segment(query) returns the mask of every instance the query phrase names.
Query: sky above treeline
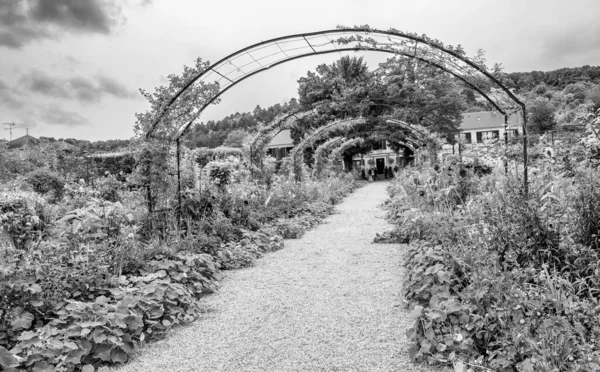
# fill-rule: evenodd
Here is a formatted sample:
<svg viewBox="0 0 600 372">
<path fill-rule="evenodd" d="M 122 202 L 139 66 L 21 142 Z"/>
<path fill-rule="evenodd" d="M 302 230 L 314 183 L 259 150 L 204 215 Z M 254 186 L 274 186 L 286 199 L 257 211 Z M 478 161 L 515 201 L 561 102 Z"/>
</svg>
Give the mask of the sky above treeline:
<svg viewBox="0 0 600 372">
<path fill-rule="evenodd" d="M 139 88 L 152 92 L 155 87 L 166 83 L 168 74 L 181 74 L 184 65 L 191 66 L 197 57 L 214 62 L 245 46 L 284 35 L 366 24 L 373 28 L 386 30 L 392 27 L 404 31 L 427 35 L 452 45 L 461 45 L 471 57 L 480 49 L 485 50 L 488 64 L 501 63 L 507 72 L 557 69 L 600 64 L 600 0 L 426 0 L 412 1 L 306 0 L 302 1 L 260 0 L 253 1 L 141 0 L 0 0 L 0 123 L 16 122 L 13 139 L 28 133 L 36 137 L 74 138 L 91 140 L 124 139 L 132 137 L 135 113 L 147 110 L 149 106 L 139 93 Z M 258 105 L 265 107 L 297 97 L 297 80 L 321 63 L 331 63 L 342 55 L 333 54 L 307 58 L 284 64 L 246 80 L 223 95 L 220 104 L 206 110 L 201 120 L 219 119 L 231 113 L 251 111 Z M 373 69 L 386 57 L 370 53 L 361 53 Z M 0 139 L 9 139 L 9 131 L 1 130 Z"/>
</svg>

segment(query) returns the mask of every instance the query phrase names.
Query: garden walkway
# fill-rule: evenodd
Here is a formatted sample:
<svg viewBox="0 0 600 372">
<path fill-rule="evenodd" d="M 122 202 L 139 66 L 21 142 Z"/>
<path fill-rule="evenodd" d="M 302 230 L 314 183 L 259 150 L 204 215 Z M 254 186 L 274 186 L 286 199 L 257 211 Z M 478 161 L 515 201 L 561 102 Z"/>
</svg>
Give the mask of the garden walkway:
<svg viewBox="0 0 600 372">
<path fill-rule="evenodd" d="M 374 235 L 389 228 L 379 204 L 385 200 L 388 182 L 378 181 L 357 190 L 336 207 L 336 214 L 298 240 L 286 240 L 284 249 L 267 255 L 250 268 L 227 272 L 220 291 L 204 298 L 203 303 L 209 311 L 193 324 L 175 330 L 165 339 L 147 347 L 132 361 L 118 371 L 128 371 L 261 371 L 425 371 L 409 362 L 405 332 L 409 324 L 406 311 L 401 305 L 402 245 L 372 244 Z"/>
</svg>

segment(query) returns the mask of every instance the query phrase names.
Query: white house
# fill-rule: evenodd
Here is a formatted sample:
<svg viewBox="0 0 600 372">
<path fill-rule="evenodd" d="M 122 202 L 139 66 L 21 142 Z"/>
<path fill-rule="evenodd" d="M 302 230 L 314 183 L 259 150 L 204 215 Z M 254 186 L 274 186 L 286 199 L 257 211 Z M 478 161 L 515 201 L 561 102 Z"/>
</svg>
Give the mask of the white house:
<svg viewBox="0 0 600 372">
<path fill-rule="evenodd" d="M 273 138 L 267 147 L 266 146 L 268 154 L 278 159 L 289 156 L 289 152 L 293 149 L 294 145 L 291 137 L 291 133 L 289 129 L 285 129 L 280 132 L 275 136 Z"/>
<path fill-rule="evenodd" d="M 500 139 L 504 138 L 505 126 L 505 119 L 503 115 L 495 111 L 485 111 L 479 112 L 464 113 L 460 128 L 460 136 L 469 144 L 483 143 L 484 140 L 496 138 Z M 507 126 L 509 138 L 519 138 L 522 134 L 522 126 L 523 120 L 520 112 L 516 112 L 508 116 Z"/>
</svg>

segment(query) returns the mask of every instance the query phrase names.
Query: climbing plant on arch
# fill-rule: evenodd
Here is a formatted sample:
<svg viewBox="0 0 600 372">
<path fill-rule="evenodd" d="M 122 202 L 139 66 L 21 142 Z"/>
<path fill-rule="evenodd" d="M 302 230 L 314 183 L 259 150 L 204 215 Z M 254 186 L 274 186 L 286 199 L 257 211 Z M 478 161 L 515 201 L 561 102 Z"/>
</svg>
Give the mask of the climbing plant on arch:
<svg viewBox="0 0 600 372">
<path fill-rule="evenodd" d="M 291 112 L 279 114 L 271 123 L 259 129 L 258 133 L 253 138 L 248 145 L 251 164 L 258 166 L 260 166 L 266 151 L 267 146 L 276 134 L 277 135 L 281 130 L 290 128 L 296 120 L 300 119 L 311 114 L 312 110 L 305 111 L 301 110 L 295 110 Z"/>
<path fill-rule="evenodd" d="M 349 139 L 348 139 L 337 147 L 333 149 L 332 153 L 331 153 L 330 157 L 334 159 L 339 157 L 342 156 L 345 151 L 355 146 L 362 144 L 365 140 L 362 138 L 351 138 Z"/>
<path fill-rule="evenodd" d="M 345 139 L 345 137 L 334 137 L 325 142 L 317 147 L 314 154 L 314 158 L 313 173 L 316 177 L 320 177 L 325 165 L 327 161 L 326 156 L 325 157 L 327 151 L 343 142 Z"/>
<path fill-rule="evenodd" d="M 209 66 L 204 66 L 198 74 L 190 78 L 188 82 L 156 111 L 149 126 L 147 137 L 151 137 L 159 125 L 172 127 L 171 138 L 177 141 L 198 118 L 209 105 L 217 101 L 222 94 L 247 78 L 281 64 L 304 57 L 347 51 L 365 51 L 380 52 L 409 57 L 447 72 L 463 82 L 479 93 L 508 120 L 508 112 L 519 107 L 523 115 L 524 191 L 527 192 L 527 157 L 526 106 L 503 84 L 499 75 L 490 71 L 481 61 L 468 58 L 462 48 L 444 44 L 440 41 L 427 36 L 391 29 L 387 31 L 374 29 L 367 26 L 353 27 L 340 27 L 336 29 L 278 37 L 252 45 L 235 52 Z M 183 121 L 163 121 L 167 113 L 181 109 L 181 105 L 185 103 L 186 91 L 210 86 L 195 107 L 192 115 L 186 115 Z M 177 118 L 177 115 L 168 115 L 169 119 Z"/>
<path fill-rule="evenodd" d="M 355 146 L 362 144 L 364 141 L 364 139 L 359 137 L 355 138 L 346 139 L 346 141 L 342 143 L 338 146 L 334 148 L 329 157 L 330 162 L 334 163 L 340 161 L 345 151 Z"/>
</svg>

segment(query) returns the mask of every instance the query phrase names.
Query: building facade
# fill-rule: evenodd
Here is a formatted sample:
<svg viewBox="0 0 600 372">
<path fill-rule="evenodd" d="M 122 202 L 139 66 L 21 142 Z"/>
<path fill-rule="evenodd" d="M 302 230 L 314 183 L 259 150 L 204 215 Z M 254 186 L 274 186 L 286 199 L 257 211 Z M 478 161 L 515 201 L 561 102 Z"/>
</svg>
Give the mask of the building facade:
<svg viewBox="0 0 600 372">
<path fill-rule="evenodd" d="M 464 113 L 460 128 L 460 136 L 466 144 L 473 144 L 482 143 L 486 140 L 493 139 L 500 139 L 504 138 L 505 126 L 505 119 L 503 115 L 498 112 L 492 111 L 485 111 L 481 112 Z M 520 112 L 516 112 L 508 116 L 507 127 L 508 137 L 513 139 L 522 136 L 522 126 L 523 120 Z"/>
</svg>

